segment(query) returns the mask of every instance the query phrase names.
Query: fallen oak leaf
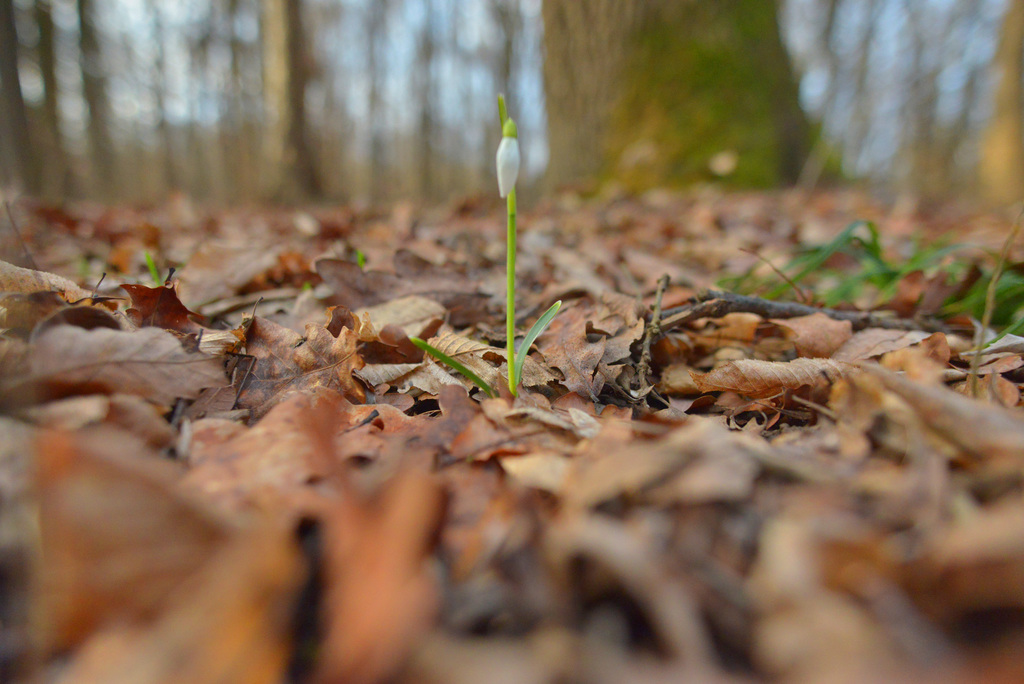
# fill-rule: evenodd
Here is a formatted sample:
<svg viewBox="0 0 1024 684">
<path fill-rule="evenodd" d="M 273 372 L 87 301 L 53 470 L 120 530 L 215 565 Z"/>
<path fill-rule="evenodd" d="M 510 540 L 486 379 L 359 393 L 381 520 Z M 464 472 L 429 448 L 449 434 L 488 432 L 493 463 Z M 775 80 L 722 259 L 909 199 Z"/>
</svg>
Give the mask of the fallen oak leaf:
<svg viewBox="0 0 1024 684">
<path fill-rule="evenodd" d="M 201 315 L 191 311 L 182 304 L 173 285 L 169 284 L 153 288 L 136 284 L 126 284 L 121 286 L 129 295 L 132 301 L 133 307 L 126 310 L 126 316 L 136 327 L 156 327 L 191 336 L 198 340 L 198 349 L 204 353 L 218 355 L 238 351 L 244 340 L 244 334 L 240 329 L 230 330 L 217 330 L 207 327 L 207 319 Z"/>
<path fill-rule="evenodd" d="M 608 338 L 601 336 L 595 341 L 591 341 L 587 334 L 587 317 L 583 307 L 577 306 L 564 311 L 554 319 L 542 338 L 541 352 L 548 363 L 562 372 L 564 379 L 562 383 L 571 391 L 597 402 L 597 397 L 604 385 L 604 376 L 595 372 L 604 355 Z"/>
<path fill-rule="evenodd" d="M 246 352 L 253 357 L 254 362 L 238 398 L 237 407 L 251 409 L 254 420 L 263 415 L 279 402 L 289 390 L 309 390 L 320 387 L 337 390 L 347 398 L 357 403 L 365 402 L 365 389 L 353 373 L 364 366 L 364 361 L 357 351 L 357 335 L 349 328 L 341 326 L 336 337 L 323 326 L 307 323 L 305 336 L 261 317 L 256 317 L 250 322 L 246 335 Z"/>
<path fill-rule="evenodd" d="M 732 391 L 751 398 L 763 398 L 775 395 L 785 390 L 794 390 L 804 387 L 825 387 L 857 369 L 855 365 L 830 359 L 808 358 L 798 358 L 788 362 L 775 362 L 752 359 L 741 359 L 727 363 L 707 373 L 702 374 L 690 371 L 696 385 L 702 392 L 721 391 Z"/>
<path fill-rule="evenodd" d="M 150 287 L 138 284 L 125 284 L 120 287 L 131 297 L 132 307 L 125 312 L 130 321 L 137 327 L 157 327 L 185 334 L 198 333 L 205 328 L 206 318 L 188 309 L 180 302 L 174 285 L 169 283 L 156 287 Z"/>
</svg>

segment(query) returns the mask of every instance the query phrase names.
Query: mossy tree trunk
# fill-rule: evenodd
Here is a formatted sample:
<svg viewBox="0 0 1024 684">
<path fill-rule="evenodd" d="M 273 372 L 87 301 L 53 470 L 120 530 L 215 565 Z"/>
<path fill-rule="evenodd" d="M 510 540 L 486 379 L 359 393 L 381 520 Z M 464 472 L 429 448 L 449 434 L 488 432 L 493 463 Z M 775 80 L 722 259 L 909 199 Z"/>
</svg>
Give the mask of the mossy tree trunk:
<svg viewBox="0 0 1024 684">
<path fill-rule="evenodd" d="M 797 180 L 811 138 L 808 123 L 799 105 L 797 83 L 780 35 L 777 4 L 770 0 L 633 0 L 543 0 L 545 62 L 544 67 L 550 153 L 548 182 L 555 185 L 612 177 L 637 190 L 659 184 L 679 185 L 714 177 L 713 167 L 736 186 L 773 186 Z"/>
</svg>

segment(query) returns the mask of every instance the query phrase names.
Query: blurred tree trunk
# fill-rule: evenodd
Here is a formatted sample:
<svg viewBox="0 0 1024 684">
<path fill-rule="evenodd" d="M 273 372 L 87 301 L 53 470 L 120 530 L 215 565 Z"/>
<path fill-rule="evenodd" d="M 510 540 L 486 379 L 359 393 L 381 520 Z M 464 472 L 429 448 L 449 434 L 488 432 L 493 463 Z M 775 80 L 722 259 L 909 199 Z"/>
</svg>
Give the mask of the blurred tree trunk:
<svg viewBox="0 0 1024 684">
<path fill-rule="evenodd" d="M 383 55 L 388 13 L 390 4 L 388 0 L 377 0 L 370 3 L 367 9 L 369 13 L 366 22 L 366 51 L 368 63 L 369 90 L 368 97 L 369 152 L 368 189 L 367 195 L 371 205 L 378 205 L 384 198 L 384 179 L 385 153 L 383 127 L 381 119 L 383 115 L 381 89 L 385 76 Z"/>
<path fill-rule="evenodd" d="M 510 111 L 515 112 L 519 111 L 517 94 L 512 88 L 516 75 L 514 56 L 518 53 L 524 26 L 519 0 L 490 0 L 490 12 L 492 19 L 500 31 L 500 37 L 494 57 L 493 74 L 496 92 L 505 94 Z M 497 117 L 485 119 L 484 138 L 485 143 L 482 158 L 482 167 L 485 177 L 494 175 L 494 155 L 501 138 L 501 132 Z M 493 102 L 488 102 L 488 111 L 495 111 Z"/>
<path fill-rule="evenodd" d="M 999 44 L 991 66 L 996 87 L 992 113 L 983 136 L 979 173 L 983 195 L 992 202 L 1007 203 L 1024 199 L 1024 108 L 1024 93 L 1021 88 L 1024 77 L 1024 0 L 1011 0 L 1003 20 Z"/>
<path fill-rule="evenodd" d="M 20 83 L 18 61 L 18 39 L 16 31 L 14 5 L 13 0 L 0 0 L 0 75 L 3 103 L 4 130 L 8 139 L 3 142 L 3 147 L 9 150 L 9 159 L 4 161 L 10 168 L 9 174 L 22 182 L 24 191 L 35 194 L 39 191 L 39 161 L 34 154 L 31 140 L 27 115 Z"/>
<path fill-rule="evenodd" d="M 262 21 L 264 60 L 264 87 L 267 114 L 270 119 L 264 146 L 265 168 L 268 180 L 266 189 L 270 195 L 279 199 L 292 200 L 316 198 L 322 196 L 322 188 L 310 143 L 305 103 L 306 89 L 309 78 L 309 55 L 306 49 L 306 38 L 302 17 L 302 0 L 264 0 Z"/>
<path fill-rule="evenodd" d="M 419 116 L 416 139 L 414 144 L 416 159 L 416 180 L 420 199 L 425 200 L 433 198 L 437 192 L 434 153 L 437 138 L 435 109 L 434 58 L 436 49 L 435 36 L 435 10 L 433 0 L 425 0 L 424 5 L 425 20 L 417 42 L 417 56 L 415 85 Z"/>
<path fill-rule="evenodd" d="M 107 97 L 106 73 L 103 68 L 99 36 L 94 20 L 93 0 L 77 0 L 77 10 L 79 25 L 80 71 L 81 69 L 83 94 L 89 113 L 87 132 L 93 175 L 99 185 L 93 190 L 109 197 L 114 192 L 115 158 L 109 125 L 109 103 Z"/>
<path fill-rule="evenodd" d="M 163 174 L 162 185 L 172 192 L 180 189 L 181 181 L 175 158 L 173 133 L 167 118 L 166 98 L 168 79 L 168 59 L 166 51 L 168 37 L 161 8 L 155 0 L 149 0 L 148 6 L 153 26 L 155 49 L 155 63 L 153 67 L 153 91 L 158 117 L 156 127 L 161 144 Z"/>
<path fill-rule="evenodd" d="M 42 170 L 41 176 L 42 192 L 52 196 L 61 196 L 74 193 L 71 185 L 64 142 L 60 127 L 60 96 L 56 73 L 57 63 L 55 41 L 55 30 L 52 14 L 52 0 L 36 0 L 34 7 L 34 14 L 39 33 L 37 49 L 39 67 L 44 89 L 43 113 L 46 153 L 46 168 Z"/>
<path fill-rule="evenodd" d="M 662 183 L 686 183 L 711 177 L 709 162 L 718 155 L 718 173 L 729 173 L 729 180 L 738 185 L 772 185 L 797 179 L 805 157 L 811 132 L 798 100 L 797 84 L 780 34 L 776 2 L 761 0 L 647 0 L 543 0 L 545 90 L 548 108 L 549 184 L 573 183 L 602 175 L 613 177 L 636 189 Z"/>
</svg>

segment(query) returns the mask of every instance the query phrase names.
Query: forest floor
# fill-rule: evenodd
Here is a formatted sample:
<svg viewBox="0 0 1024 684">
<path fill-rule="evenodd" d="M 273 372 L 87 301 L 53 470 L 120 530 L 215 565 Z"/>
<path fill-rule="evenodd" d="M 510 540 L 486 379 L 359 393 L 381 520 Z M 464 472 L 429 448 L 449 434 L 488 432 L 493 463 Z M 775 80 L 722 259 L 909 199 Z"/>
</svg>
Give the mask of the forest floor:
<svg viewBox="0 0 1024 684">
<path fill-rule="evenodd" d="M 399 206 L 381 213 L 342 208 L 205 212 L 181 198 L 150 209 L 17 203 L 0 239 L 0 558 L 0 678 L 69 682 L 634 682 L 655 681 L 1024 682 L 1024 339 L 1010 334 L 975 355 L 970 313 L 980 317 L 988 277 L 1013 219 L 940 207 L 930 212 L 881 207 L 855 192 L 719 194 L 707 191 L 588 201 L 566 195 L 520 215 L 517 308 L 521 333 L 556 299 L 564 305 L 529 357 L 519 395 L 489 396 L 409 343 L 417 335 L 457 358 L 497 389 L 504 385 L 505 250 L 503 214 L 495 203 L 469 200 L 434 212 Z M 1007 276 L 1020 277 L 1024 246 L 1018 239 L 1007 262 Z"/>
</svg>

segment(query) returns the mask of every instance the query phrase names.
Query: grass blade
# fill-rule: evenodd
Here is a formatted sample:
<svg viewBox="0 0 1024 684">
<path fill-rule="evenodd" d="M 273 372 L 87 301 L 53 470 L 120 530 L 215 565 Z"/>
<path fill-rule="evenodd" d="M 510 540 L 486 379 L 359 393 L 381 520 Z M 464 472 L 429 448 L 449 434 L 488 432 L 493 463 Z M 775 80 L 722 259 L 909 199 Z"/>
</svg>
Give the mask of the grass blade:
<svg viewBox="0 0 1024 684">
<path fill-rule="evenodd" d="M 482 379 L 476 374 L 464 365 L 458 361 L 434 347 L 422 339 L 415 337 L 409 337 L 410 341 L 416 346 L 458 372 L 476 385 L 490 397 L 494 398 L 497 396 L 493 389 Z"/>
<path fill-rule="evenodd" d="M 515 357 L 513 373 L 515 384 L 518 385 L 522 375 L 522 370 L 530 348 L 539 335 L 545 330 L 559 310 L 562 302 L 559 300 L 554 303 L 534 324 L 525 337 Z"/>
</svg>

